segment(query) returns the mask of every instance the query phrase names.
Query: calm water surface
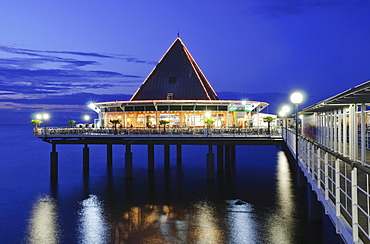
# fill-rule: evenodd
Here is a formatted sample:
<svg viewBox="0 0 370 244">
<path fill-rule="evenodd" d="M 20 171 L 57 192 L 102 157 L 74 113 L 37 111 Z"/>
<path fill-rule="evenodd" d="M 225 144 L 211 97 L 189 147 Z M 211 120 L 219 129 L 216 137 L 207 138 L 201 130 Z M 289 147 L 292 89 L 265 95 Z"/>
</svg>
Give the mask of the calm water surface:
<svg viewBox="0 0 370 244">
<path fill-rule="evenodd" d="M 32 136 L 32 126 L 25 125 L 17 126 L 1 125 L 0 130 L 1 135 L 0 146 L 1 164 L 0 177 L 0 243 L 163 243 L 295 243 L 333 243 L 338 240 L 329 221 L 324 219 L 322 223 L 309 221 L 307 214 L 306 191 L 296 187 L 295 173 L 281 148 L 273 146 L 237 146 L 237 158 L 235 166 L 227 167 L 222 172 L 216 172 L 216 180 L 206 181 L 206 146 L 183 146 L 183 165 L 177 168 L 175 147 L 171 156 L 171 167 L 169 171 L 163 169 L 163 146 L 155 146 L 155 173 L 149 174 L 147 170 L 146 146 L 133 146 L 134 170 L 133 180 L 125 180 L 124 175 L 124 146 L 113 146 L 113 169 L 107 169 L 105 147 L 97 145 L 90 146 L 90 174 L 84 176 L 82 172 L 82 146 L 56 146 L 59 153 L 59 178 L 57 184 L 49 181 L 49 154 L 52 146 Z"/>
</svg>

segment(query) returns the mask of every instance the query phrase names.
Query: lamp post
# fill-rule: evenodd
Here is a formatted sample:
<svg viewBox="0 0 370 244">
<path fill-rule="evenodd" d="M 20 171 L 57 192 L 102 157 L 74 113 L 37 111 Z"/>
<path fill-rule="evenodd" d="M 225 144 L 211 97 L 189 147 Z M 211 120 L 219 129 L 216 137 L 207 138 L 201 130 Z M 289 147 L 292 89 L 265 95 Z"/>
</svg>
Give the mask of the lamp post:
<svg viewBox="0 0 370 244">
<path fill-rule="evenodd" d="M 302 94 L 298 92 L 294 92 L 291 96 L 290 98 L 292 103 L 296 104 L 295 105 L 295 117 L 296 123 L 295 127 L 296 135 L 296 161 L 298 164 L 298 156 L 299 152 L 298 145 L 298 136 L 299 132 L 298 123 L 298 104 L 302 102 L 303 98 Z"/>
<path fill-rule="evenodd" d="M 280 110 L 279 114 L 283 119 L 283 131 L 282 135 L 283 133 L 283 139 L 284 137 L 284 121 L 285 123 L 285 139 L 286 137 L 286 130 L 287 126 L 286 115 L 290 110 L 290 107 L 286 105 L 284 107 L 283 105 L 281 112 Z"/>
<path fill-rule="evenodd" d="M 280 118 L 281 116 L 282 122 L 282 127 L 281 125 L 282 129 L 282 136 L 284 140 L 284 122 L 285 112 L 281 110 L 279 113 Z"/>
<path fill-rule="evenodd" d="M 45 114 L 38 114 L 37 113 L 36 118 L 40 120 L 43 119 L 44 119 L 45 123 L 44 124 L 44 135 L 46 135 L 46 120 L 49 119 L 49 114 L 43 113 Z"/>
</svg>

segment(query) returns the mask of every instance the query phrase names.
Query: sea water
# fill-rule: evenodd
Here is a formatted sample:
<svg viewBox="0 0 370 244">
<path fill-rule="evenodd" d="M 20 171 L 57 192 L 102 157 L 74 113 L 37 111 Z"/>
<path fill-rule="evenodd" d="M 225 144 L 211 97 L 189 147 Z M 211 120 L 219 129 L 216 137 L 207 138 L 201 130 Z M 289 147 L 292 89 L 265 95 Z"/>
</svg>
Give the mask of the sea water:
<svg viewBox="0 0 370 244">
<path fill-rule="evenodd" d="M 155 170 L 151 174 L 147 169 L 147 147 L 142 145 L 133 145 L 133 180 L 125 179 L 124 154 L 126 148 L 122 145 L 113 145 L 113 168 L 106 167 L 106 147 L 102 145 L 90 145 L 90 167 L 89 174 L 83 174 L 82 161 L 82 145 L 57 145 L 59 157 L 59 177 L 56 182 L 50 180 L 49 171 L 51 145 L 33 136 L 31 125 L 0 125 L 0 243 L 162 243 L 286 243 L 336 243 L 340 241 L 330 221 L 324 216 L 323 221 L 309 221 L 306 189 L 297 186 L 296 179 L 297 172 L 294 163 L 290 163 L 281 147 L 271 146 L 236 146 L 236 162 L 217 170 L 215 161 L 215 178 L 212 182 L 206 179 L 206 158 L 207 146 L 183 146 L 182 165 L 176 163 L 176 148 L 171 146 L 171 165 L 169 171 L 163 167 L 163 146 L 155 146 Z"/>
</svg>

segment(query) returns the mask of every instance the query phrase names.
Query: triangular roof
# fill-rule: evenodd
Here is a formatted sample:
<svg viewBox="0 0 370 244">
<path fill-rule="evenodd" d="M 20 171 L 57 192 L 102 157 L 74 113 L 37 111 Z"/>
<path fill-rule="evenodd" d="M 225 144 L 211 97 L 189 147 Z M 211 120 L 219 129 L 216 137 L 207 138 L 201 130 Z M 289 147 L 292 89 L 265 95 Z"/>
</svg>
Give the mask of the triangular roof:
<svg viewBox="0 0 370 244">
<path fill-rule="evenodd" d="M 196 63 L 180 38 L 178 37 L 173 43 L 156 66 L 148 76 L 140 87 L 132 97 L 130 101 L 139 100 L 164 100 L 169 99 L 180 100 L 219 100 L 217 95 Z"/>
</svg>

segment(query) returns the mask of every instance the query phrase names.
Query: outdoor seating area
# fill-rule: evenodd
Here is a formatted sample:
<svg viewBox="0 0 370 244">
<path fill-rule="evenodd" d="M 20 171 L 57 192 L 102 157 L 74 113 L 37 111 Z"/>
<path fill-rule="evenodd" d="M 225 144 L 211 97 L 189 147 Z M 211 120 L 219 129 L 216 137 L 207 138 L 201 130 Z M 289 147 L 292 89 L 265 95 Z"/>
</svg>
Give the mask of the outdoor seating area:
<svg viewBox="0 0 370 244">
<path fill-rule="evenodd" d="M 191 127 L 183 128 L 158 128 L 154 129 L 150 128 L 145 128 L 141 129 L 137 128 L 91 128 L 79 128 L 57 127 L 40 127 L 34 129 L 34 136 L 41 136 L 45 135 L 49 136 L 68 135 L 89 135 L 132 136 L 136 136 L 140 135 L 147 136 L 165 136 L 169 135 L 186 136 L 254 136 L 281 136 L 281 130 L 274 129 L 269 131 L 265 128 L 189 128 Z"/>
</svg>

